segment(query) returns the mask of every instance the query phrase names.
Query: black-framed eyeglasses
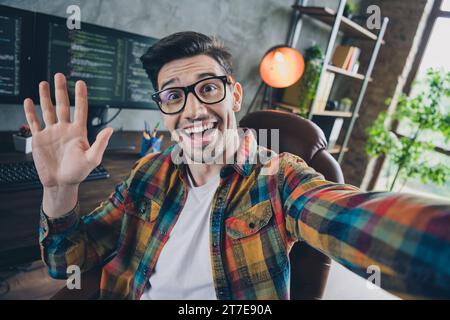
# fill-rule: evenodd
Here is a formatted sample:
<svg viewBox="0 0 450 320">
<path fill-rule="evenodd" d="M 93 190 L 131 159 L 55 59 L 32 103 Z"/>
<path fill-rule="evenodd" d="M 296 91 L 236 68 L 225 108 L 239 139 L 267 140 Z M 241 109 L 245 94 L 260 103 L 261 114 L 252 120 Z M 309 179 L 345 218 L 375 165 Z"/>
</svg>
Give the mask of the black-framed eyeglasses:
<svg viewBox="0 0 450 320">
<path fill-rule="evenodd" d="M 191 85 L 184 87 L 175 87 L 167 88 L 152 94 L 152 98 L 164 114 L 175 114 L 181 112 L 184 108 L 186 104 L 188 94 L 192 92 L 199 101 L 205 104 L 214 104 L 223 101 L 226 96 L 226 84 L 233 84 L 231 76 L 224 75 L 222 76 L 215 76 L 202 79 Z"/>
</svg>

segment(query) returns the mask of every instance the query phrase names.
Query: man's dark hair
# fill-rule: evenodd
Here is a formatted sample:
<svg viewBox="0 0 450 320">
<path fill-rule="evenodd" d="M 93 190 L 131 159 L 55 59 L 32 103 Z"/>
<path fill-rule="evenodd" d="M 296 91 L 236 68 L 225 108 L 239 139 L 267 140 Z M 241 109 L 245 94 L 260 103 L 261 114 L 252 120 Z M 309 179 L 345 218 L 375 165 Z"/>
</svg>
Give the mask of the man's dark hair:
<svg viewBox="0 0 450 320">
<path fill-rule="evenodd" d="M 141 56 L 141 60 L 154 89 L 158 90 L 157 78 L 160 70 L 165 64 L 178 59 L 190 57 L 198 55 L 206 55 L 217 61 L 227 74 L 232 75 L 231 58 L 231 54 L 216 38 L 207 36 L 196 32 L 188 31 L 175 33 L 161 39 L 150 47 L 145 54 Z"/>
</svg>

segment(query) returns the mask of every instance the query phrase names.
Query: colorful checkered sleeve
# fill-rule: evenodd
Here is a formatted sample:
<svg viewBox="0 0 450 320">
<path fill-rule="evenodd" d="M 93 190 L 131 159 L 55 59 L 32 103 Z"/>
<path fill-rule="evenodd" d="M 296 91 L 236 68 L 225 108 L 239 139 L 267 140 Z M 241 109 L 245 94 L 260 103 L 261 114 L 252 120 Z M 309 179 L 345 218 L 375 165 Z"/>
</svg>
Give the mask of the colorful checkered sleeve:
<svg viewBox="0 0 450 320">
<path fill-rule="evenodd" d="M 128 191 L 128 187 L 138 169 L 148 156 L 134 164 L 132 171 L 124 181 L 118 184 L 107 200 L 103 202 L 95 209 L 90 213 L 80 218 L 78 205 L 70 212 L 59 218 L 50 218 L 46 216 L 41 207 L 41 214 L 39 233 L 42 259 L 47 266 L 50 276 L 57 279 L 63 279 L 67 278 L 67 270 L 68 266 L 73 265 L 80 267 L 81 271 L 86 271 L 96 265 L 100 264 L 115 251 L 120 232 L 124 210 L 123 209 L 123 201 Z"/>
<path fill-rule="evenodd" d="M 303 240 L 366 279 L 376 270 L 380 270 L 380 286 L 385 289 L 401 297 L 408 298 L 450 298 L 450 203 L 433 200 L 415 195 L 384 192 L 363 192 L 353 186 L 328 182 L 299 158 L 286 153 L 282 158 L 281 173 L 283 181 L 280 190 L 286 216 L 286 228 L 293 238 Z"/>
</svg>

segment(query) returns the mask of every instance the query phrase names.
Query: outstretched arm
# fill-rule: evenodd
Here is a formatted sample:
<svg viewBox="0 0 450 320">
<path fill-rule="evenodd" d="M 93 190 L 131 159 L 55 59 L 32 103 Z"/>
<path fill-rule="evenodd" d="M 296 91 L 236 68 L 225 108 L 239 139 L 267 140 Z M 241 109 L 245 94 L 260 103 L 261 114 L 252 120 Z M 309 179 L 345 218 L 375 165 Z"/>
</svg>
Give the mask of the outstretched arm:
<svg viewBox="0 0 450 320">
<path fill-rule="evenodd" d="M 287 231 L 295 239 L 304 241 L 361 276 L 368 278 L 367 267 L 376 265 L 381 271 L 381 287 L 401 297 L 428 298 L 450 298 L 450 202 L 440 202 L 415 195 L 384 192 L 364 192 L 350 185 L 338 184 L 327 181 L 299 158 L 290 154 L 281 154 L 280 159 L 280 193 L 284 207 Z"/>
</svg>

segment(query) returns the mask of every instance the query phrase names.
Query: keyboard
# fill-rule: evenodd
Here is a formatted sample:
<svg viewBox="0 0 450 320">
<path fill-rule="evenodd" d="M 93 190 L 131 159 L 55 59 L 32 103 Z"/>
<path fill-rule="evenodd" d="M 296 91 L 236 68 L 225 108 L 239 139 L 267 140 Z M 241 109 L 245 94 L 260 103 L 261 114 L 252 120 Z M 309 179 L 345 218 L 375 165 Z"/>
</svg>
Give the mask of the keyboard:
<svg viewBox="0 0 450 320">
<path fill-rule="evenodd" d="M 35 167 L 34 162 L 26 161 L 28 162 L 22 162 L 0 163 L 0 192 L 15 191 L 39 188 L 43 188 L 40 181 Z M 100 164 L 92 171 L 84 181 L 88 181 L 109 178 L 110 176 L 107 170 Z"/>
</svg>

